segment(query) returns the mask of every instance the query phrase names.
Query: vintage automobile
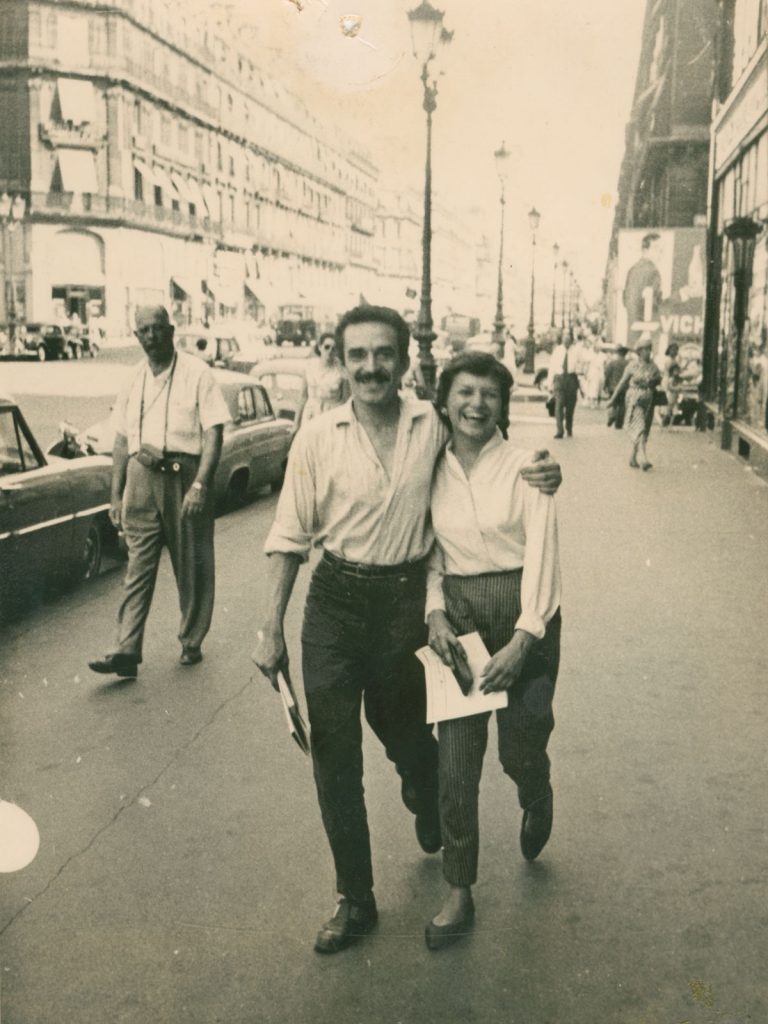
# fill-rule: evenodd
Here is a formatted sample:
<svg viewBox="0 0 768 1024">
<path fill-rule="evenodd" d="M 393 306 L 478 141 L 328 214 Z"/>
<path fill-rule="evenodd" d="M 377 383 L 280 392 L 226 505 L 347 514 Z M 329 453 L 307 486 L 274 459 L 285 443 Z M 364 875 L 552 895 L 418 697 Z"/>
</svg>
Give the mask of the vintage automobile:
<svg viewBox="0 0 768 1024">
<path fill-rule="evenodd" d="M 54 583 L 90 580 L 98 574 L 104 547 L 116 543 L 116 534 L 108 518 L 110 495 L 111 460 L 102 456 L 92 456 L 73 461 L 42 453 L 14 398 L 0 394 L 0 619 L 10 616 L 30 598 L 43 593 Z"/>
<path fill-rule="evenodd" d="M 215 499 L 219 510 L 241 507 L 261 489 L 268 486 L 275 491 L 281 487 L 294 430 L 290 420 L 276 416 L 265 388 L 249 376 L 215 367 L 213 373 L 230 411 L 231 421 L 225 426 L 221 459 L 214 480 Z M 105 419 L 78 434 L 81 451 L 111 455 L 115 435 L 110 420 Z"/>
<path fill-rule="evenodd" d="M 297 353 L 303 350 L 296 350 L 296 354 L 286 357 L 279 357 L 256 363 L 250 371 L 250 376 L 266 387 L 278 415 L 291 420 L 297 430 L 300 420 L 302 411 L 307 398 L 306 372 L 311 359 L 297 357 Z"/>
<path fill-rule="evenodd" d="M 70 358 L 72 351 L 64 331 L 60 325 L 47 323 L 28 323 L 24 326 L 23 341 L 24 349 L 27 353 L 35 354 L 40 361 L 55 360 Z"/>
<path fill-rule="evenodd" d="M 238 372 L 247 373 L 256 362 L 268 357 L 269 349 L 264 343 L 249 337 L 239 341 L 234 330 L 230 332 L 225 324 L 220 327 L 192 329 L 188 328 L 178 328 L 174 337 L 179 350 L 203 358 L 211 367 L 228 369 Z"/>
</svg>

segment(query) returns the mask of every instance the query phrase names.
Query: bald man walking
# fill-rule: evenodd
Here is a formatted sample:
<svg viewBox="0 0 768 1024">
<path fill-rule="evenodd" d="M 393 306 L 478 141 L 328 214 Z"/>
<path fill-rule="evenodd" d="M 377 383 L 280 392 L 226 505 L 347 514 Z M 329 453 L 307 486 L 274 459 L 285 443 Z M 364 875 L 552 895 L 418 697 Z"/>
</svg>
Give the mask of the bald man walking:
<svg viewBox="0 0 768 1024">
<path fill-rule="evenodd" d="M 202 643 L 210 627 L 214 600 L 214 526 L 213 479 L 221 453 L 223 425 L 229 418 L 227 406 L 209 368 L 202 360 L 174 349 L 174 328 L 164 306 L 138 308 L 135 333 L 146 356 L 117 399 L 113 414 L 115 433 L 110 517 L 114 525 L 123 529 L 128 549 L 128 562 L 118 620 L 118 640 L 115 650 L 88 663 L 94 672 L 135 678 L 142 658 L 143 631 L 150 608 L 163 544 L 167 545 L 177 583 L 181 612 L 180 636 L 182 665 L 194 665 L 202 660 Z"/>
</svg>

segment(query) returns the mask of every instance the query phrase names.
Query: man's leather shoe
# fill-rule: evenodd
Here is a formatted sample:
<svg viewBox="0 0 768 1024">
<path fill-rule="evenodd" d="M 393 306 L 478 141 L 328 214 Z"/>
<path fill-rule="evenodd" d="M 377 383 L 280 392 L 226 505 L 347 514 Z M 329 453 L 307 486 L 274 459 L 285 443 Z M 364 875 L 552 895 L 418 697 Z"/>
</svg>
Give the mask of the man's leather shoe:
<svg viewBox="0 0 768 1024">
<path fill-rule="evenodd" d="M 334 916 L 322 926 L 317 935 L 314 948 L 318 953 L 331 954 L 341 951 L 361 937 L 372 931 L 378 921 L 378 915 L 375 901 L 372 895 L 369 900 L 361 903 L 350 901 L 345 896 L 339 899 Z"/>
<path fill-rule="evenodd" d="M 179 663 L 185 666 L 189 666 L 197 664 L 201 662 L 203 658 L 202 650 L 198 647 L 184 647 L 179 659 Z"/>
<path fill-rule="evenodd" d="M 554 436 L 555 439 L 562 439 L 564 435 L 562 434 L 564 433 L 556 433 Z"/>
<path fill-rule="evenodd" d="M 474 905 L 471 901 L 465 915 L 457 921 L 444 925 L 438 925 L 430 920 L 425 929 L 425 939 L 427 947 L 430 951 L 437 951 L 441 950 L 469 933 L 474 923 L 475 910 Z"/>
<path fill-rule="evenodd" d="M 89 661 L 88 666 L 93 672 L 104 674 L 114 674 L 124 678 L 132 678 L 136 676 L 138 671 L 138 660 L 135 656 L 117 652 Z"/>
<path fill-rule="evenodd" d="M 535 859 L 545 846 L 550 836 L 553 822 L 553 793 L 550 785 L 547 794 L 536 801 L 524 810 L 520 834 L 520 846 L 525 859 L 531 861 Z"/>
<path fill-rule="evenodd" d="M 424 852 L 431 854 L 436 853 L 442 848 L 442 838 L 438 808 L 435 806 L 429 811 L 416 814 L 415 823 L 415 829 L 418 842 Z"/>
</svg>

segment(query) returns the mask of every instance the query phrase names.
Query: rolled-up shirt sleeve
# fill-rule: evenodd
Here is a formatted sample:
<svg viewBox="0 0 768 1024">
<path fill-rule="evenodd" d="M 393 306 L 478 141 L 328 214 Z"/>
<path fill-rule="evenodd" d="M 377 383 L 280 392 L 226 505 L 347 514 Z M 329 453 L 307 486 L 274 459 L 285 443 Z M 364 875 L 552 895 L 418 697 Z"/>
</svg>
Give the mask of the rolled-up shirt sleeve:
<svg viewBox="0 0 768 1024">
<path fill-rule="evenodd" d="M 200 376 L 198 392 L 198 409 L 201 428 L 205 431 L 216 425 L 221 425 L 228 422 L 231 418 L 229 410 L 220 388 L 214 379 L 211 371 L 206 368 L 204 373 Z"/>
<path fill-rule="evenodd" d="M 427 564 L 427 575 L 425 621 L 431 612 L 437 610 L 445 611 L 445 606 L 442 583 L 444 572 L 444 560 L 442 550 L 436 541 L 432 547 Z"/>
<path fill-rule="evenodd" d="M 129 396 L 131 389 L 131 384 L 126 384 L 121 390 L 118 395 L 110 415 L 110 424 L 115 434 L 119 434 L 125 437 L 128 437 L 127 409 Z"/>
<path fill-rule="evenodd" d="M 540 640 L 544 635 L 546 626 L 560 606 L 561 596 L 561 580 L 559 564 L 558 535 L 555 501 L 553 497 L 545 495 L 537 489 L 528 487 L 524 493 L 524 522 L 526 534 L 524 561 L 521 588 L 521 613 L 514 628 L 524 630 Z"/>
<path fill-rule="evenodd" d="M 285 477 L 277 507 L 275 518 L 266 540 L 264 550 L 267 555 L 275 553 L 296 554 L 306 561 L 309 556 L 315 531 L 316 513 L 316 490 L 313 466 L 305 434 L 299 431 L 294 439 L 289 456 Z"/>
</svg>

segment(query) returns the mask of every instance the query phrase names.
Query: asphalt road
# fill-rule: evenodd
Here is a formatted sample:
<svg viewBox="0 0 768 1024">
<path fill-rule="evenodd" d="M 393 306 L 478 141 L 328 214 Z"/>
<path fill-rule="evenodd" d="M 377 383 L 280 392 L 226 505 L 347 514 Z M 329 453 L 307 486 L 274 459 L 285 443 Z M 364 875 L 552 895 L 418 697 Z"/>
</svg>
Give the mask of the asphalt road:
<svg viewBox="0 0 768 1024">
<path fill-rule="evenodd" d="M 116 571 L 31 613 L 0 634 L 0 795 L 29 811 L 43 837 L 34 863 L 0 880 L 0 1005 L 2 1024 L 146 1024 L 286 1024 L 334 1021 L 344 1024 L 763 1024 L 768 1018 L 766 979 L 766 784 L 768 488 L 702 437 L 681 428 L 651 437 L 652 473 L 629 470 L 625 437 L 602 426 L 600 414 L 578 410 L 575 439 L 555 443 L 538 406 L 514 429 L 522 444 L 551 444 L 566 470 L 559 503 L 564 583 L 564 647 L 552 745 L 556 807 L 554 836 L 538 861 L 530 866 L 519 855 L 517 800 L 489 745 L 482 794 L 482 841 L 477 924 L 472 938 L 437 955 L 424 949 L 423 928 L 443 894 L 439 858 L 421 854 L 393 771 L 370 736 L 366 740 L 366 789 L 374 846 L 380 924 L 375 934 L 335 958 L 319 958 L 311 948 L 316 929 L 332 908 L 333 881 L 307 761 L 287 738 L 276 696 L 253 672 L 248 655 L 263 607 L 261 546 L 276 500 L 270 496 L 217 521 L 217 608 L 203 663 L 189 670 L 177 666 L 175 593 L 167 563 L 162 569 L 147 635 L 145 663 L 137 683 L 108 685 L 87 671 L 86 659 L 110 646 L 120 580 Z M 298 674 L 298 633 L 306 570 L 292 602 L 287 631 Z"/>
</svg>

